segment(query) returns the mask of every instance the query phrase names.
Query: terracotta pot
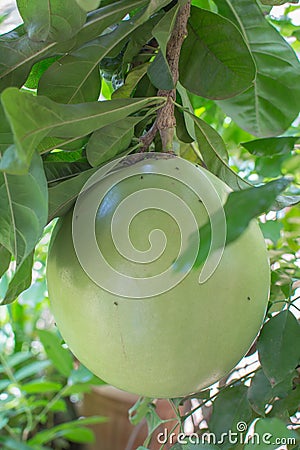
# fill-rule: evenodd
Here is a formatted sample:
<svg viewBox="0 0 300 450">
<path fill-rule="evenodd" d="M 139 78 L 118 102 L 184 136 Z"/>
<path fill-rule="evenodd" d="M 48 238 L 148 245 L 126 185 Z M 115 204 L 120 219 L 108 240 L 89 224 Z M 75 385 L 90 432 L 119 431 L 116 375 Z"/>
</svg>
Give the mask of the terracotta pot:
<svg viewBox="0 0 300 450">
<path fill-rule="evenodd" d="M 100 415 L 108 418 L 108 422 L 91 426 L 95 434 L 95 442 L 86 447 L 87 450 L 135 450 L 143 443 L 147 436 L 147 427 L 145 421 L 136 426 L 131 425 L 128 416 L 128 411 L 135 403 L 139 397 L 117 389 L 111 386 L 106 385 L 93 387 L 91 393 L 85 395 L 83 402 L 80 408 L 80 414 L 85 416 Z M 158 400 L 156 410 L 159 416 L 163 419 L 169 419 L 175 417 L 174 411 L 167 400 Z M 172 421 L 158 428 L 154 434 L 149 448 L 152 450 L 159 450 L 162 444 L 158 442 L 157 437 L 159 433 L 164 433 L 165 428 L 170 431 L 176 422 Z M 168 449 L 173 445 L 167 445 L 163 448 Z M 172 443 L 175 444 L 175 437 Z"/>
</svg>

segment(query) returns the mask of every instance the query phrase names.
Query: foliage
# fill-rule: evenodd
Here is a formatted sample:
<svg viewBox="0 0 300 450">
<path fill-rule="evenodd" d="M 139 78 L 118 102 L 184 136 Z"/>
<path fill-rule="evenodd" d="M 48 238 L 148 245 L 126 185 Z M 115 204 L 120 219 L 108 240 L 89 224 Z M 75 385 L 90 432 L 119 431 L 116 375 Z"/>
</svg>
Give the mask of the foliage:
<svg viewBox="0 0 300 450">
<path fill-rule="evenodd" d="M 0 337 L 0 396 L 1 400 L 0 415 L 0 442 L 4 449 L 45 449 L 53 446 L 57 449 L 69 448 L 70 442 L 77 443 L 93 442 L 94 435 L 86 425 L 103 422 L 106 418 L 100 417 L 93 417 L 78 419 L 78 412 L 75 405 L 83 392 L 89 392 L 92 384 L 102 384 L 103 382 L 95 377 L 81 364 L 75 361 L 68 349 L 63 346 L 61 337 L 53 330 L 52 317 L 49 312 L 45 281 L 45 260 L 49 231 L 48 229 L 35 253 L 34 281 L 29 289 L 20 296 L 17 302 L 0 311 L 1 332 Z M 0 290 L 5 289 L 6 275 L 1 279 Z"/>
<path fill-rule="evenodd" d="M 43 428 L 57 413 L 65 410 L 74 372 L 73 363 L 54 334 L 49 345 L 48 331 L 36 332 L 36 323 L 43 310 L 40 292 L 45 290 L 44 281 L 33 266 L 39 259 L 39 248 L 33 253 L 48 223 L 71 208 L 82 186 L 98 167 L 119 155 L 140 151 L 143 138 L 155 121 L 156 112 L 166 101 L 164 96 L 157 97 L 157 90 L 173 88 L 167 57 L 167 45 L 178 9 L 177 3 L 169 0 L 65 1 L 17 0 L 24 24 L 0 37 L 0 274 L 0 297 L 5 309 L 3 323 L 15 343 L 9 348 L 3 348 L 1 354 L 1 387 L 3 391 L 0 425 L 4 431 L 0 438 L 7 448 L 41 448 L 54 440 L 88 441 L 91 437 L 83 422 Z M 260 3 L 253 0 L 193 0 L 187 36 L 181 51 L 175 108 L 177 124 L 174 148 L 179 155 L 205 167 L 231 186 L 234 191 L 226 211 L 234 211 L 232 233 L 237 238 L 252 217 L 268 211 L 272 202 L 272 212 L 261 216 L 261 227 L 269 247 L 272 272 L 271 296 L 266 321 L 257 343 L 259 366 L 253 353 L 250 366 L 239 368 L 215 386 L 194 396 L 198 404 L 189 413 L 183 413 L 181 405 L 191 399 L 170 399 L 177 414 L 181 429 L 192 414 L 201 411 L 201 434 L 206 428 L 217 435 L 235 428 L 241 420 L 261 434 L 266 431 L 282 437 L 294 437 L 293 424 L 287 432 L 285 425 L 295 423 L 299 397 L 299 325 L 295 317 L 299 311 L 299 207 L 290 207 L 299 203 L 299 137 L 300 69 L 295 50 L 299 50 L 300 35 L 289 16 L 298 6 L 288 5 L 282 18 L 273 18 L 269 6 L 285 2 L 266 0 Z M 146 416 L 151 434 L 161 422 L 150 399 L 140 416 Z M 95 379 L 85 379 L 85 370 L 79 366 L 74 393 L 85 389 Z M 256 207 L 259 192 L 269 192 L 270 199 L 260 208 Z M 162 140 L 157 135 L 149 147 L 153 151 L 162 151 Z M 38 353 L 31 349 L 34 342 L 39 342 Z M 232 206 L 238 197 L 240 208 Z M 16 447 L 18 441 L 23 440 L 24 446 Z M 175 448 L 188 448 L 177 443 Z M 34 307 L 28 306 L 35 299 Z"/>
</svg>

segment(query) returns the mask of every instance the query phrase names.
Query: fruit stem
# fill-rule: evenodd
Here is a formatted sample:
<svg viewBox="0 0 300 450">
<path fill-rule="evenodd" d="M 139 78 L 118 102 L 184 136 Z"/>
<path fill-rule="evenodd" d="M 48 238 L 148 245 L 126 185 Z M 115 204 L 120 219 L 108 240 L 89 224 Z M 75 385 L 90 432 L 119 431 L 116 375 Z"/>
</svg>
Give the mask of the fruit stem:
<svg viewBox="0 0 300 450">
<path fill-rule="evenodd" d="M 176 99 L 176 87 L 179 77 L 179 61 L 182 44 L 187 34 L 187 24 L 190 14 L 191 0 L 188 0 L 185 5 L 180 8 L 169 40 L 167 45 L 166 58 L 169 65 L 173 80 L 174 88 L 171 90 L 159 90 L 157 95 L 163 97 L 167 97 L 167 102 L 162 108 L 158 110 L 157 117 L 152 127 L 145 135 L 140 138 L 142 145 L 141 151 L 146 151 L 154 139 L 158 130 L 161 136 L 163 152 L 169 152 L 173 153 L 173 141 L 176 124 L 176 121 L 174 111 L 174 102 Z"/>
</svg>

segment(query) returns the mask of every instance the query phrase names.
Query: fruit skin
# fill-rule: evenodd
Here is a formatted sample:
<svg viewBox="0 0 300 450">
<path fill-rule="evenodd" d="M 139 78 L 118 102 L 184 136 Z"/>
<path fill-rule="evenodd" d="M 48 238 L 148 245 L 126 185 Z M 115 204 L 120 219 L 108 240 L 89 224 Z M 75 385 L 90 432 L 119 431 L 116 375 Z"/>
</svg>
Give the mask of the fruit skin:
<svg viewBox="0 0 300 450">
<path fill-rule="evenodd" d="M 210 279 L 203 284 L 198 284 L 199 270 L 193 268 L 185 279 L 174 288 L 154 298 L 132 299 L 118 297 L 102 289 L 87 276 L 77 259 L 72 240 L 72 211 L 60 219 L 53 234 L 48 257 L 47 272 L 49 295 L 54 315 L 62 336 L 78 359 L 103 380 L 124 390 L 149 397 L 180 397 L 199 390 L 212 384 L 228 373 L 246 353 L 256 336 L 262 323 L 268 299 L 270 279 L 268 258 L 263 236 L 256 221 L 252 221 L 247 229 L 237 240 L 226 247 L 220 264 Z M 150 186 L 171 188 L 196 210 L 199 226 L 206 222 L 207 216 L 203 207 L 191 192 L 183 192 L 181 184 L 172 182 L 172 186 L 158 176 L 147 174 L 147 167 L 143 167 L 145 176 L 133 178 L 114 188 L 109 193 L 105 212 L 97 214 L 95 227 L 98 243 L 102 242 L 104 251 L 111 257 L 112 265 L 121 271 L 126 268 L 112 250 L 112 243 L 105 234 L 112 213 L 119 202 L 135 190 Z M 178 231 L 163 214 L 160 219 L 151 212 L 145 211 L 135 229 L 135 245 L 145 248 L 149 230 L 160 227 L 169 229 L 168 244 L 178 245 Z M 224 202 L 230 190 L 226 185 L 209 172 L 199 168 L 199 183 L 206 173 Z M 147 161 L 148 167 L 159 171 L 161 161 Z"/>
</svg>

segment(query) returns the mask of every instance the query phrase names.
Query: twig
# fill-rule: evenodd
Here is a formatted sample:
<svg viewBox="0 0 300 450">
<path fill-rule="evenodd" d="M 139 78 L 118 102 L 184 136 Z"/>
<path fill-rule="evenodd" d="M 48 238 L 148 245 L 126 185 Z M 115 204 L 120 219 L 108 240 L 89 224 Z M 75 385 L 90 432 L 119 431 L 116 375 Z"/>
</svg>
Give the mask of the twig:
<svg viewBox="0 0 300 450">
<path fill-rule="evenodd" d="M 179 76 L 179 61 L 181 48 L 184 40 L 187 34 L 187 24 L 190 14 L 191 0 L 188 0 L 186 4 L 180 8 L 167 46 L 166 57 L 172 75 L 174 87 L 172 90 L 159 90 L 157 95 L 161 97 L 166 97 L 168 102 L 160 109 L 158 110 L 157 117 L 152 127 L 145 135 L 141 137 L 142 147 L 142 151 L 145 151 L 153 141 L 156 135 L 157 131 L 159 131 L 161 136 L 163 151 L 173 152 L 173 144 L 174 130 L 176 125 L 176 121 L 174 113 L 174 102 L 176 99 L 176 86 Z"/>
<path fill-rule="evenodd" d="M 207 399 L 201 403 L 196 407 L 183 416 L 182 415 L 182 420 L 183 422 L 189 417 L 209 402 L 213 400 L 218 396 L 220 392 L 227 388 L 239 383 L 239 382 L 247 380 L 249 378 L 259 370 L 259 368 L 256 368 L 256 369 L 252 371 L 238 379 L 234 380 L 222 388 L 216 393 L 211 397 Z"/>
<path fill-rule="evenodd" d="M 43 416 L 47 414 L 56 402 L 62 397 L 63 397 L 69 388 L 69 385 L 65 385 L 46 405 L 43 409 L 35 418 L 32 425 L 32 429 L 34 429 L 39 423 L 43 417 Z"/>
</svg>

